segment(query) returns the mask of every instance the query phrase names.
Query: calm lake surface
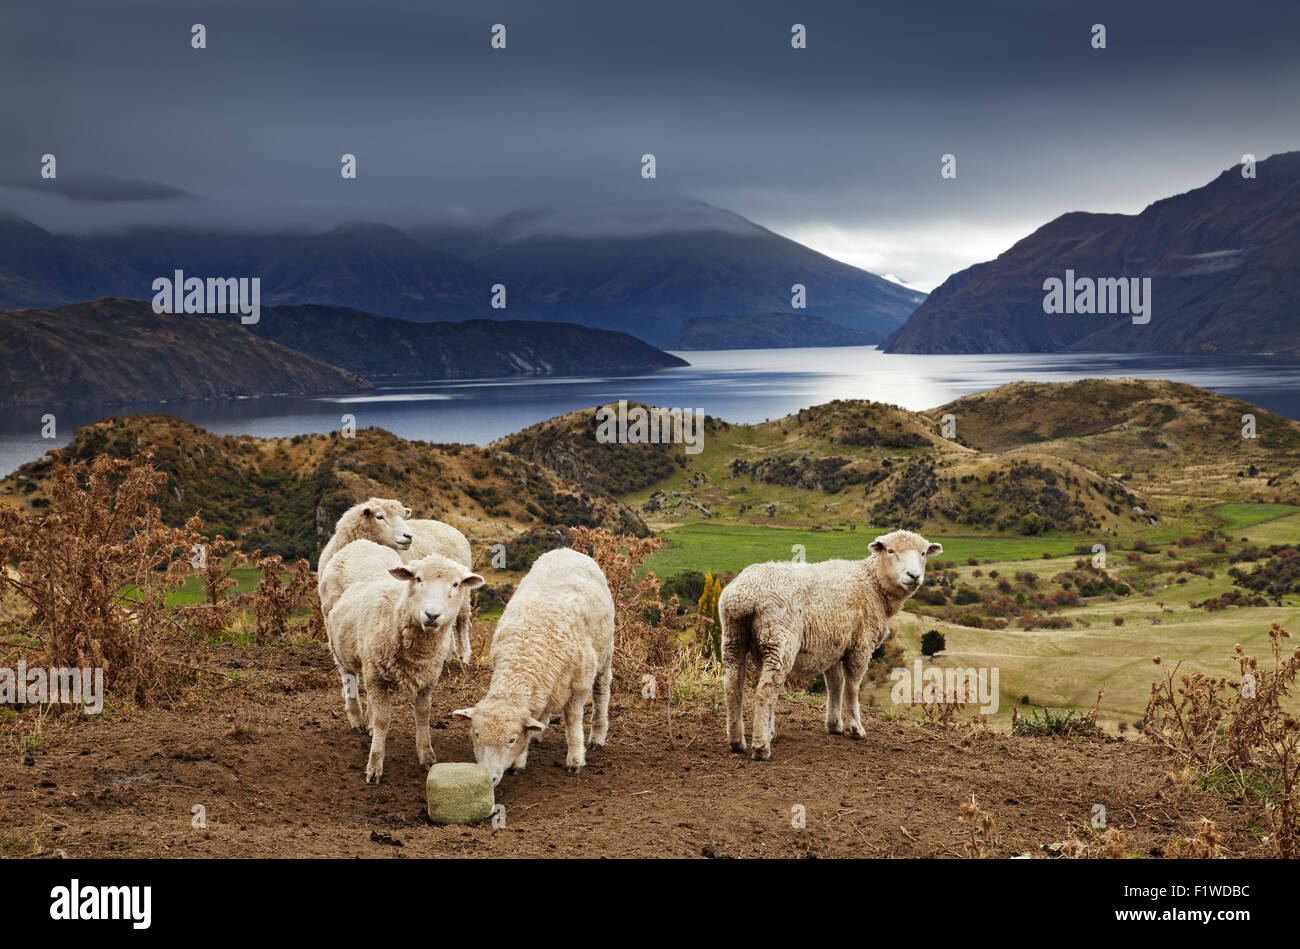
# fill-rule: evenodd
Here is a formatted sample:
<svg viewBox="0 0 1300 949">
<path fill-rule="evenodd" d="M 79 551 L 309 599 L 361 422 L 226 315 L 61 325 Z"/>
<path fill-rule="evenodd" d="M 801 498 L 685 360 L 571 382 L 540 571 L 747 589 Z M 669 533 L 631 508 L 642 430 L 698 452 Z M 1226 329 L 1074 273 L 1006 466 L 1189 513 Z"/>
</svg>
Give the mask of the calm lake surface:
<svg viewBox="0 0 1300 949">
<path fill-rule="evenodd" d="M 1300 361 L 1278 357 L 1097 354 L 910 355 L 880 353 L 874 346 L 772 350 L 742 350 L 680 353 L 692 366 L 643 372 L 566 377 L 517 377 L 452 381 L 403 380 L 379 383 L 376 392 L 356 396 L 280 397 L 183 402 L 7 409 L 0 416 L 0 475 L 70 440 L 75 427 L 109 416 L 146 412 L 164 413 L 190 420 L 215 433 L 270 437 L 338 430 L 343 414 L 355 415 L 358 427 L 377 426 L 409 439 L 484 444 L 547 418 L 624 398 L 670 408 L 697 409 L 738 424 L 762 421 L 837 398 L 878 400 L 913 410 L 933 408 L 959 396 L 1018 380 L 1065 381 L 1091 377 L 1135 377 L 1168 379 L 1204 387 L 1300 420 Z M 41 415 L 52 411 L 57 420 L 57 439 L 41 439 Z"/>
</svg>

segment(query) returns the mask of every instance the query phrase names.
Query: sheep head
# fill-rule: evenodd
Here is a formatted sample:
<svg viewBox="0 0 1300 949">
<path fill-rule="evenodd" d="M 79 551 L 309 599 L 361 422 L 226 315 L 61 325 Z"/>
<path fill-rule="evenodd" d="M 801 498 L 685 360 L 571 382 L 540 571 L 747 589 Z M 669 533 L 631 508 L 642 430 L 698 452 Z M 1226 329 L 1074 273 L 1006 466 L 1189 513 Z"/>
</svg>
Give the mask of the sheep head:
<svg viewBox="0 0 1300 949">
<path fill-rule="evenodd" d="M 879 536 L 870 544 L 881 580 L 894 586 L 899 594 L 905 598 L 916 592 L 924 581 L 927 559 L 942 552 L 942 545 L 928 541 L 918 534 L 903 529 Z"/>
<path fill-rule="evenodd" d="M 444 629 L 454 621 L 469 591 L 483 585 L 484 579 L 463 565 L 437 554 L 432 554 L 425 558 L 389 570 L 391 577 L 408 583 L 403 601 L 410 625 L 424 629 Z"/>
<path fill-rule="evenodd" d="M 345 521 L 350 514 L 357 518 L 360 532 L 356 535 L 397 550 L 407 550 L 412 544 L 412 534 L 407 521 L 412 512 L 399 501 L 391 499 L 371 498 L 353 507 L 344 517 Z"/>
<path fill-rule="evenodd" d="M 491 775 L 495 787 L 506 772 L 529 747 L 531 739 L 540 734 L 546 725 L 532 716 L 525 702 L 486 698 L 473 707 L 456 710 L 452 713 L 455 719 L 470 721 L 475 758 Z"/>
</svg>

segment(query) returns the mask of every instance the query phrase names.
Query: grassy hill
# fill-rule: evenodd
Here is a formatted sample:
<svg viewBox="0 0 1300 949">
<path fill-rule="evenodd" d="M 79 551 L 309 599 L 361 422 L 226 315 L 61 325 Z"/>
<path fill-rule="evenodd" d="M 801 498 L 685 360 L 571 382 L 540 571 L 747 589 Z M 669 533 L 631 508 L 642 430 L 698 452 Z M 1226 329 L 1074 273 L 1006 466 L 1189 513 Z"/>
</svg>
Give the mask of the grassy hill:
<svg viewBox="0 0 1300 949">
<path fill-rule="evenodd" d="M 349 439 L 336 433 L 280 439 L 216 436 L 191 423 L 159 414 L 106 419 L 79 429 L 64 455 L 75 462 L 103 453 L 128 458 L 150 443 L 158 448 L 153 463 L 169 477 L 160 499 L 164 520 L 178 525 L 196 511 L 202 514 L 210 536 L 220 533 L 251 549 L 313 559 L 328 538 L 338 517 L 352 504 L 369 496 L 398 497 L 413 509 L 415 517 L 433 517 L 450 522 L 466 533 L 478 549 L 490 539 L 504 539 L 524 531 L 559 525 L 607 526 L 623 532 L 644 533 L 646 528 L 636 516 L 613 498 L 574 484 L 532 462 L 501 450 L 404 440 L 380 429 L 362 429 Z M 48 459 L 26 465 L 0 483 L 0 501 L 40 506 L 48 496 L 48 478 L 53 463 Z"/>
</svg>

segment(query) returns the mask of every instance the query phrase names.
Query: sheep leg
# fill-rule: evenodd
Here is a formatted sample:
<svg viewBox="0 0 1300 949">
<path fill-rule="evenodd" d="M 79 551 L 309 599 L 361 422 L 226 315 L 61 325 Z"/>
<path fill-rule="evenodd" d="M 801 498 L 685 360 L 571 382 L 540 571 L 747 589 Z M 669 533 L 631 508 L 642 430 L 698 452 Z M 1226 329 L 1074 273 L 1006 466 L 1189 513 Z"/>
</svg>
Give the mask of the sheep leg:
<svg viewBox="0 0 1300 949">
<path fill-rule="evenodd" d="M 586 702 L 591 693 L 587 690 L 573 693 L 564 707 L 567 746 L 566 769 L 570 774 L 575 774 L 586 765 L 583 729 L 583 721 Z"/>
<path fill-rule="evenodd" d="M 383 686 L 367 687 L 367 703 L 369 707 L 372 741 L 366 771 L 366 783 L 379 783 L 382 777 L 386 740 L 391 718 L 392 709 L 391 696 Z"/>
<path fill-rule="evenodd" d="M 866 732 L 861 722 L 859 693 L 860 683 L 867 669 L 870 658 L 870 651 L 863 653 L 849 653 L 843 661 L 844 701 L 846 706 L 847 718 L 845 733 L 850 738 L 861 739 L 866 737 Z"/>
<path fill-rule="evenodd" d="M 612 656 L 598 671 L 595 679 L 593 693 L 593 713 L 589 749 L 596 750 L 602 748 L 606 740 L 608 729 L 608 712 L 611 688 Z"/>
<path fill-rule="evenodd" d="M 726 725 L 726 737 L 733 752 L 744 753 L 748 747 L 745 739 L 743 717 L 743 700 L 746 672 L 746 660 L 745 647 L 729 640 L 724 633 L 724 665 L 723 688 L 727 714 Z"/>
<path fill-rule="evenodd" d="M 793 663 L 786 662 L 777 650 L 771 650 L 763 655 L 761 668 L 755 690 L 753 721 L 753 737 L 751 756 L 754 760 L 768 760 L 771 756 L 771 742 L 774 723 L 775 705 L 789 667 Z"/>
<path fill-rule="evenodd" d="M 472 608 L 469 602 L 464 602 L 455 622 L 456 630 L 456 650 L 459 660 L 466 665 L 470 662 L 472 654 L 470 634 L 472 624 L 471 613 Z"/>
<path fill-rule="evenodd" d="M 345 712 L 349 725 L 356 730 L 363 733 L 367 730 L 359 698 L 359 688 L 357 674 L 345 671 L 340 664 L 339 669 L 343 687 L 342 692 L 345 703 Z"/>
<path fill-rule="evenodd" d="M 414 701 L 417 755 L 421 766 L 428 767 L 435 763 L 437 759 L 431 744 L 430 725 L 432 687 L 427 687 L 417 692 Z"/>
<path fill-rule="evenodd" d="M 837 661 L 824 671 L 824 676 L 827 698 L 825 724 L 827 732 L 831 734 L 842 734 L 844 727 L 842 707 L 843 701 L 844 669 L 841 662 Z"/>
</svg>

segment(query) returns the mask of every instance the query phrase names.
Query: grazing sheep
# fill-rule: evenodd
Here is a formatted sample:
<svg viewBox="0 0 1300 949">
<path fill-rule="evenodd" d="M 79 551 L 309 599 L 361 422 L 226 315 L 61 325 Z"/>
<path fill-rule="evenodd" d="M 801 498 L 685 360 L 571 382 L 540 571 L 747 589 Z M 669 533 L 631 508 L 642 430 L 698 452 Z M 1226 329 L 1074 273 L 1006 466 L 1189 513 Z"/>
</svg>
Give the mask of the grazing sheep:
<svg viewBox="0 0 1300 949">
<path fill-rule="evenodd" d="M 318 589 L 323 617 L 328 617 L 329 613 L 348 587 L 358 583 L 387 578 L 390 570 L 403 564 L 402 557 L 393 549 L 366 539 L 359 539 L 350 542 L 331 556 L 327 565 L 318 575 Z"/>
<path fill-rule="evenodd" d="M 389 576 L 353 584 L 346 589 L 325 618 L 329 644 L 343 678 L 345 709 L 350 725 L 365 731 L 355 682 L 358 675 L 364 680 L 372 740 L 366 771 L 366 783 L 378 783 L 382 776 L 386 739 L 392 711 L 392 692 L 406 693 L 414 699 L 417 752 L 421 765 L 431 765 L 436 759 L 431 746 L 429 722 L 432 690 L 438 681 L 451 642 L 453 624 L 470 590 L 483 584 L 483 579 L 461 564 L 434 553 L 426 558 L 389 569 Z"/>
<path fill-rule="evenodd" d="M 733 751 L 746 751 L 742 711 L 747 658 L 756 670 L 752 757 L 761 761 L 770 758 L 776 700 L 787 676 L 824 674 L 827 694 L 826 729 L 833 734 L 845 732 L 854 739 L 866 736 L 860 719 L 859 686 L 874 649 L 891 635 L 887 621 L 923 583 L 927 557 L 942 553 L 942 547 L 914 533 L 901 530 L 875 538 L 868 559 L 858 561 L 830 560 L 817 563 L 771 562 L 747 566 L 723 591 L 717 604 L 721 623 L 728 739 Z M 847 727 L 843 719 L 843 706 L 847 705 Z"/>
<path fill-rule="evenodd" d="M 566 769 L 573 775 L 585 765 L 583 718 L 587 698 L 594 698 L 590 748 L 598 749 L 606 742 L 614 636 L 614 605 L 604 573 L 592 558 L 566 547 L 543 554 L 520 583 L 498 622 L 492 645 L 494 671 L 487 695 L 474 707 L 454 711 L 454 717 L 471 721 L 475 758 L 492 776 L 494 787 L 507 770 L 514 774 L 525 769 L 530 742 L 538 738 L 553 716 L 564 714 L 567 744 Z"/>
<path fill-rule="evenodd" d="M 334 534 L 321 552 L 317 568 L 318 576 L 323 574 L 330 558 L 350 542 L 359 539 L 367 539 L 399 551 L 407 550 L 412 544 L 412 535 L 407 520 L 412 512 L 400 502 L 389 499 L 370 498 L 351 507 L 337 521 Z"/>
<path fill-rule="evenodd" d="M 413 538 L 408 550 L 404 553 L 402 559 L 407 562 L 424 557 L 431 553 L 436 553 L 472 568 L 473 559 L 469 540 L 458 530 L 445 522 L 429 519 L 418 519 L 407 522 Z M 456 653 L 461 662 L 468 663 L 471 658 L 470 632 L 472 624 L 472 606 L 468 597 L 457 618 L 455 630 Z"/>
</svg>

